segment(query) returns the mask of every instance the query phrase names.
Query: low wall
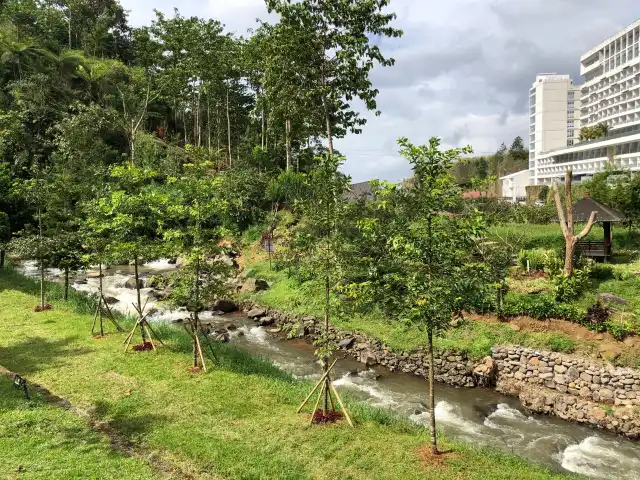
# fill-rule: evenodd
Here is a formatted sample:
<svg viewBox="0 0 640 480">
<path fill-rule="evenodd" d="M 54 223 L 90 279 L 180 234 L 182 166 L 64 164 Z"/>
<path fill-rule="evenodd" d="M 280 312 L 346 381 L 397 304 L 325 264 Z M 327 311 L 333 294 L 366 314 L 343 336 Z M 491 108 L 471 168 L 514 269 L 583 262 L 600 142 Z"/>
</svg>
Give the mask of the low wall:
<svg viewBox="0 0 640 480">
<path fill-rule="evenodd" d="M 452 351 L 437 352 L 435 360 L 435 377 L 438 382 L 460 387 L 471 387 L 482 386 L 493 387 L 502 394 L 518 397 L 525 408 L 535 413 L 549 414 L 567 420 L 586 424 L 634 439 L 640 439 L 640 371 L 596 363 L 587 359 L 514 346 L 493 348 L 491 356 L 478 361 L 468 358 L 465 353 Z M 330 326 L 329 338 L 343 351 L 367 366 L 379 364 L 391 370 L 428 378 L 428 354 L 422 349 L 411 352 L 395 352 L 381 342 L 364 334 L 342 331 Z M 252 309 L 257 321 L 264 325 L 278 325 L 281 331 L 293 336 L 315 339 L 325 327 L 313 317 L 302 318 L 281 313 L 276 310 L 247 303 L 243 307 L 247 311 Z"/>
</svg>

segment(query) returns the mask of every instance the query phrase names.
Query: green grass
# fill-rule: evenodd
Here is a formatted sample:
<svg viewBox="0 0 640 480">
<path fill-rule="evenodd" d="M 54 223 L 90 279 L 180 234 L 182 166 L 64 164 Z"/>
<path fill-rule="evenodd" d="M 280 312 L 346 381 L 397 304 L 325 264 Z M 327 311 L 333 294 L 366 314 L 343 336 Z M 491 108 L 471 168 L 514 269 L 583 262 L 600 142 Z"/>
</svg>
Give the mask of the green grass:
<svg viewBox="0 0 640 480">
<path fill-rule="evenodd" d="M 565 352 L 571 352 L 576 348 L 576 344 L 569 336 L 559 333 L 537 333 L 517 332 L 506 325 L 467 320 L 461 327 L 449 330 L 441 337 L 435 338 L 435 348 L 439 350 L 449 349 L 468 353 L 473 358 L 480 358 L 490 354 L 492 346 L 516 344 Z M 253 299 L 263 304 L 283 311 L 301 315 L 321 316 L 323 306 L 318 287 L 312 282 L 301 285 L 294 279 L 287 276 L 286 272 L 269 270 L 269 262 L 246 255 L 250 261 L 247 265 L 248 275 L 266 279 L 271 285 L 270 289 L 253 296 Z M 407 352 L 426 345 L 426 333 L 416 325 L 406 325 L 386 319 L 379 312 L 373 312 L 367 315 L 353 314 L 333 317 L 331 321 L 336 327 L 351 331 L 364 333 L 382 341 L 396 352 Z"/>
<path fill-rule="evenodd" d="M 52 311 L 37 314 L 32 309 L 38 302 L 33 283 L 14 274 L 0 273 L 0 364 L 48 388 L 55 394 L 92 413 L 95 420 L 105 423 L 121 438 L 151 452 L 182 471 L 200 478 L 257 479 L 378 479 L 533 479 L 570 478 L 532 465 L 511 455 L 440 439 L 442 448 L 456 451 L 443 467 L 430 467 L 422 464 L 415 451 L 428 442 L 427 431 L 389 413 L 347 399 L 358 428 L 352 429 L 343 424 L 321 427 L 307 427 L 308 416 L 295 414 L 296 407 L 310 387 L 309 383 L 296 381 L 269 363 L 230 346 L 218 347 L 221 364 L 206 374 L 192 375 L 188 373 L 190 345 L 179 331 L 166 327 L 162 332 L 168 345 L 157 353 L 122 353 L 123 334 L 115 334 L 99 340 L 90 338 L 91 315 L 74 311 L 72 306 L 57 300 Z M 47 447 L 59 437 L 44 431 L 40 437 L 34 433 L 28 445 L 0 436 L 3 448 L 0 462 L 8 462 L 11 470 L 18 459 L 36 470 L 38 464 L 50 469 L 45 478 L 74 478 L 74 473 L 61 475 L 51 469 L 77 468 L 87 472 L 75 476 L 88 478 L 148 478 L 151 473 L 132 460 L 120 460 L 117 474 L 110 470 L 106 460 L 119 457 L 66 412 L 41 405 L 39 412 L 27 411 L 24 415 L 51 419 L 47 426 L 55 433 L 73 425 L 76 432 L 68 445 L 58 451 Z M 16 396 L 12 389 L 0 388 L 0 417 L 21 419 L 9 399 Z M 93 474 L 91 455 L 96 455 L 97 474 Z M 61 458 L 56 467 L 48 460 L 52 457 Z"/>
<path fill-rule="evenodd" d="M 159 478 L 145 461 L 128 457 L 112 449 L 108 441 L 101 435 L 89 429 L 84 420 L 69 412 L 58 407 L 46 404 L 37 392 L 31 391 L 31 401 L 26 401 L 22 391 L 15 390 L 10 379 L 0 375 L 0 459 L 0 471 L 4 478 L 37 479 L 106 478 L 148 479 Z"/>
<path fill-rule="evenodd" d="M 502 238 L 517 239 L 521 249 L 528 249 L 538 248 L 555 249 L 564 249 L 564 238 L 559 224 L 552 224 L 541 225 L 531 224 L 505 224 L 493 226 L 489 230 L 489 234 L 499 235 Z M 638 249 L 640 246 L 640 234 L 635 231 L 631 231 L 621 226 L 614 226 L 612 232 L 614 249 Z M 602 241 L 604 236 L 603 230 L 601 226 L 595 225 L 585 240 Z M 576 224 L 575 231 L 578 232 L 585 226 L 581 224 Z"/>
</svg>

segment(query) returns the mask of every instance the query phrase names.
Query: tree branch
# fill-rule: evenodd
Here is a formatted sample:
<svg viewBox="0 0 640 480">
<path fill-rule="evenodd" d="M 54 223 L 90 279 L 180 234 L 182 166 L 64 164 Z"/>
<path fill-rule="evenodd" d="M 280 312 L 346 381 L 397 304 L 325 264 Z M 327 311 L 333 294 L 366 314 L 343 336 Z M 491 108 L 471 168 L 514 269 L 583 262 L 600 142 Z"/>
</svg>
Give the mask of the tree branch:
<svg viewBox="0 0 640 480">
<path fill-rule="evenodd" d="M 568 233 L 568 230 L 564 210 L 559 194 L 557 182 L 553 184 L 554 197 L 557 209 L 557 211 L 561 228 L 564 235 L 566 237 Z"/>
<path fill-rule="evenodd" d="M 565 203 L 567 215 L 568 230 L 573 236 L 574 230 L 573 205 L 572 198 L 572 170 L 568 169 L 565 175 Z"/>
<path fill-rule="evenodd" d="M 597 213 L 596 211 L 592 211 L 589 220 L 583 231 L 578 235 L 575 237 L 577 242 L 581 240 L 588 235 L 594 224 L 596 219 Z"/>
</svg>

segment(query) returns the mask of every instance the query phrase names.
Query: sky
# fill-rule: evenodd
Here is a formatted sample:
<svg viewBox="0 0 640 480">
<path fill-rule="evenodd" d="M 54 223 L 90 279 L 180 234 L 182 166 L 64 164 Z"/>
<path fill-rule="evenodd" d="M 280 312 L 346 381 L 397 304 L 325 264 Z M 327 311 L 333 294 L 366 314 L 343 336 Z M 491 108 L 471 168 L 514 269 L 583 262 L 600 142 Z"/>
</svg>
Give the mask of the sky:
<svg viewBox="0 0 640 480">
<path fill-rule="evenodd" d="M 508 147 L 518 134 L 528 143 L 528 93 L 538 73 L 570 74 L 576 84 L 582 83 L 580 75 L 580 56 L 640 17 L 639 0 L 469 0 L 391 0 L 389 10 L 398 14 L 393 26 L 405 31 L 401 39 L 382 39 L 379 44 L 384 54 L 397 60 L 393 67 L 376 67 L 371 74 L 373 85 L 379 90 L 378 105 L 383 114 L 378 117 L 357 104 L 368 120 L 361 135 L 350 135 L 335 142 L 336 148 L 348 158 L 343 169 L 356 183 L 376 178 L 397 181 L 410 175 L 409 164 L 397 154 L 397 138 L 406 137 L 415 144 L 426 144 L 432 136 L 440 137 L 444 148 L 471 145 L 478 156 L 495 153 L 503 141 Z M 134 26 L 149 24 L 154 17 L 153 8 L 171 15 L 176 5 L 182 15 L 218 19 L 231 31 L 241 34 L 256 26 L 256 19 L 278 21 L 268 14 L 263 0 L 120 0 Z"/>
</svg>

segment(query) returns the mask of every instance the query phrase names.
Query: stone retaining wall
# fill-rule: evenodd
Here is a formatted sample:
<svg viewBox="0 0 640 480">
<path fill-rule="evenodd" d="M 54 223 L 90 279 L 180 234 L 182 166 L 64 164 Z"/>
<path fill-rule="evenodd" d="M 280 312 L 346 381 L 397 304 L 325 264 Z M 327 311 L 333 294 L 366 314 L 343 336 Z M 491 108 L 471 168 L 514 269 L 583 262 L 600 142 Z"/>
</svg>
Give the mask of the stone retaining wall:
<svg viewBox="0 0 640 480">
<path fill-rule="evenodd" d="M 459 387 L 489 386 L 504 394 L 518 397 L 524 407 L 532 412 L 553 415 L 563 419 L 586 424 L 634 439 L 640 439 L 640 371 L 598 364 L 583 358 L 577 358 L 562 354 L 540 351 L 517 346 L 513 347 L 494 347 L 492 355 L 477 362 L 467 357 L 465 353 L 451 351 L 439 352 L 435 359 L 435 378 L 439 382 Z M 381 342 L 364 334 L 342 331 L 330 326 L 330 338 L 343 351 L 367 366 L 382 365 L 391 370 L 428 378 L 428 358 L 424 349 L 411 352 L 395 352 Z M 278 325 L 281 331 L 293 336 L 315 339 L 324 326 L 313 317 L 300 318 L 247 302 L 244 307 L 262 325 Z"/>
<path fill-rule="evenodd" d="M 505 348 L 499 347 L 493 349 L 493 357 L 496 362 L 500 378 L 511 378 L 535 385 L 540 385 L 563 394 L 569 394 L 585 400 L 620 406 L 640 406 L 640 371 L 595 364 L 586 359 L 572 357 L 557 353 L 543 352 L 520 347 Z"/>
</svg>

